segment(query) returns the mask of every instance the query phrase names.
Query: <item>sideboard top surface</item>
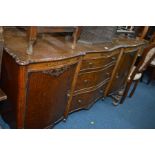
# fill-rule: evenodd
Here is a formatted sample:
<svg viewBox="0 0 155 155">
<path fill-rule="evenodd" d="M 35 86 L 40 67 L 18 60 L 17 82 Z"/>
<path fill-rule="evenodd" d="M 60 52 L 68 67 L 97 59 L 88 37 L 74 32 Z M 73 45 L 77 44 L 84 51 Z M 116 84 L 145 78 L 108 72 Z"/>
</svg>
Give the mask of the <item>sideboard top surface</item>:
<svg viewBox="0 0 155 155">
<path fill-rule="evenodd" d="M 45 35 L 41 38 L 40 36 L 37 40 L 37 41 L 34 46 L 32 55 L 28 55 L 26 52 L 28 44 L 27 38 L 25 32 L 15 28 L 11 28 L 13 29 L 6 29 L 4 32 L 5 47 L 5 51 L 14 58 L 16 62 L 20 65 L 28 65 L 28 64 L 40 62 L 55 61 L 71 58 L 87 54 L 85 53 L 94 52 L 107 52 L 123 47 L 134 47 L 139 46 L 145 44 L 145 40 L 127 39 L 123 39 L 125 38 L 119 39 L 114 39 L 114 41 L 110 43 L 106 43 L 90 45 L 86 44 L 78 43 L 74 51 L 71 47 L 71 42 L 64 39 L 64 37 L 54 37 L 51 35 Z"/>
</svg>

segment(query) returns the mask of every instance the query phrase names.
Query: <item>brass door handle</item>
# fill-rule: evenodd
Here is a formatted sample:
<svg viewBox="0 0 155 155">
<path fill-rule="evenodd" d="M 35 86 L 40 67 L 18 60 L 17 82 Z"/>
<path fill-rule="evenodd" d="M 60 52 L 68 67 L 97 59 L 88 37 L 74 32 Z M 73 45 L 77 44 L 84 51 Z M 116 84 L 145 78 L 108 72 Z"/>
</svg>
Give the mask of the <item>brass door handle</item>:
<svg viewBox="0 0 155 155">
<path fill-rule="evenodd" d="M 116 76 L 116 79 L 120 78 L 119 77 L 118 73 Z"/>
<path fill-rule="evenodd" d="M 81 101 L 79 98 L 78 103 L 82 103 L 82 99 Z"/>
</svg>

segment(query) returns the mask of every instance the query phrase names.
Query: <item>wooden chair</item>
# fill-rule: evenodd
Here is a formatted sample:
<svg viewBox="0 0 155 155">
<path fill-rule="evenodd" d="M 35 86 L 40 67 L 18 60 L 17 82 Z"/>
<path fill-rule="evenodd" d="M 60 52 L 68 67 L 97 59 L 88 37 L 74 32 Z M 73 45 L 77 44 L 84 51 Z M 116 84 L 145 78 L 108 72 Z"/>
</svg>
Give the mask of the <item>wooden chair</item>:
<svg viewBox="0 0 155 155">
<path fill-rule="evenodd" d="M 149 65 L 147 69 L 143 74 L 144 75 L 146 73 L 148 73 L 148 79 L 147 84 L 151 84 L 150 83 L 154 78 L 155 80 L 155 59 L 153 59 Z M 153 29 L 150 35 L 150 38 L 149 43 L 151 44 L 155 43 L 155 29 Z M 143 81 L 143 77 L 145 76 L 142 76 L 141 81 Z"/>
<path fill-rule="evenodd" d="M 150 39 L 150 43 L 151 43 L 155 42 L 155 32 L 153 32 L 151 38 Z"/>
<path fill-rule="evenodd" d="M 134 82 L 134 85 L 132 90 L 130 94 L 129 93 L 129 97 L 132 97 L 140 80 L 141 77 L 144 70 L 146 70 L 146 69 L 150 63 L 155 57 L 155 44 L 152 44 L 150 45 L 144 49 L 144 53 L 143 51 L 141 59 L 139 62 L 137 66 L 134 66 L 128 78 L 124 91 L 122 97 L 120 101 L 120 105 L 121 104 L 123 103 L 125 99 L 128 94 L 128 92 L 130 88 L 132 83 Z"/>
<path fill-rule="evenodd" d="M 74 49 L 76 45 L 78 39 L 80 35 L 81 29 L 82 28 L 77 26 L 75 27 L 71 26 L 73 27 L 45 27 L 29 26 L 27 32 L 28 30 L 28 47 L 27 52 L 28 54 L 32 54 L 33 52 L 33 46 L 37 39 L 37 34 L 42 33 L 55 33 L 70 32 L 72 33 L 72 38 L 73 40 L 72 47 L 70 48 Z"/>
<path fill-rule="evenodd" d="M 4 41 L 3 38 L 3 28 L 4 27 L 0 26 L 0 76 L 1 74 L 1 66 L 2 62 L 3 50 Z M 1 90 L 1 87 L 0 89 L 0 101 L 8 99 L 7 98 L 7 97 L 5 93 Z"/>
<path fill-rule="evenodd" d="M 150 84 L 152 80 L 153 81 L 155 78 L 155 59 L 153 59 L 149 65 L 147 70 L 148 74 L 148 79 L 147 84 Z"/>
<path fill-rule="evenodd" d="M 148 26 L 141 26 L 143 27 L 139 27 L 137 31 L 137 38 L 141 39 L 145 39 L 145 37 L 146 37 L 150 27 Z"/>
</svg>

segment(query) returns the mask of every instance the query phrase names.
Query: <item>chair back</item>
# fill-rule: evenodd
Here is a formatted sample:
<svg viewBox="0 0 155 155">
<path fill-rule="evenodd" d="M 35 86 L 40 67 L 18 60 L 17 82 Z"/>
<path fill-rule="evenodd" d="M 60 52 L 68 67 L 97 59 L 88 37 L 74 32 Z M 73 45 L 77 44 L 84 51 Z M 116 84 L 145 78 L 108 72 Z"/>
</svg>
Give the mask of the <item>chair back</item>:
<svg viewBox="0 0 155 155">
<path fill-rule="evenodd" d="M 74 32 L 75 34 L 77 29 L 79 33 L 81 30 L 82 29 L 78 26 L 57 26 L 59 27 L 51 26 L 40 26 L 42 27 L 35 26 L 31 26 L 27 28 L 28 34 L 27 32 L 28 36 L 28 39 L 31 40 L 36 39 L 37 35 L 37 34 L 42 33 L 67 33 L 65 32 L 69 33 L 69 32 L 74 34 Z"/>
<path fill-rule="evenodd" d="M 62 33 L 68 32 L 72 32 L 72 41 L 73 39 L 72 47 L 70 48 L 74 49 L 76 45 L 77 41 L 79 38 L 81 31 L 81 27 L 79 26 L 61 27 L 47 27 L 47 26 L 45 27 L 29 26 L 27 30 L 28 42 L 28 47 L 27 54 L 32 54 L 33 52 L 33 45 L 37 39 L 37 34 L 40 33 L 58 33 L 62 32 L 60 33 L 64 32 Z"/>
<path fill-rule="evenodd" d="M 142 59 L 138 66 L 138 70 L 139 72 L 143 72 L 145 69 L 146 71 L 146 69 L 153 59 L 154 59 L 155 55 L 155 44 L 151 44 L 151 45 L 144 49 L 144 53 L 142 55 Z"/>
<path fill-rule="evenodd" d="M 149 44 L 144 50 L 142 54 L 141 59 L 138 64 L 135 68 L 132 74 L 131 75 L 130 81 L 131 79 L 132 81 L 137 73 L 142 73 L 145 69 L 146 71 L 146 69 L 154 58 L 155 58 L 155 43 L 153 44 Z"/>
<path fill-rule="evenodd" d="M 149 30 L 149 26 L 137 26 L 139 27 L 135 27 L 135 31 L 136 31 L 137 38 L 141 39 L 145 39 L 145 37 L 146 37 Z"/>
</svg>

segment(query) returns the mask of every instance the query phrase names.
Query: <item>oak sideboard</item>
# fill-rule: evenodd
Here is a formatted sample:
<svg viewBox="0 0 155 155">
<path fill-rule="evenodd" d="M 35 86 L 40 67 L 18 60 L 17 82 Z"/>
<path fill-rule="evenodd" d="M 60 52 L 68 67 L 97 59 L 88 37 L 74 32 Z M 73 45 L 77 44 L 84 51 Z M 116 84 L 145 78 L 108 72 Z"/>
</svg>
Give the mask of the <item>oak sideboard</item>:
<svg viewBox="0 0 155 155">
<path fill-rule="evenodd" d="M 62 120 L 66 120 L 70 113 L 83 109 L 88 109 L 98 100 L 105 97 L 114 92 L 118 91 L 125 83 L 132 67 L 134 64 L 138 55 L 145 44 L 145 41 L 132 39 L 119 38 L 110 43 L 97 44 L 93 45 L 89 45 L 78 43 L 75 49 L 71 49 L 71 42 L 67 41 L 62 37 L 59 38 L 46 35 L 42 38 L 38 38 L 33 50 L 33 55 L 26 55 L 27 41 L 26 36 L 24 32 L 16 29 L 12 30 L 10 29 L 4 32 L 4 37 L 5 43 L 4 48 L 2 64 L 1 86 L 2 90 L 6 93 L 8 98 L 7 102 L 3 103 L 1 114 L 5 121 L 9 124 L 11 128 L 51 128 L 53 125 Z"/>
</svg>

